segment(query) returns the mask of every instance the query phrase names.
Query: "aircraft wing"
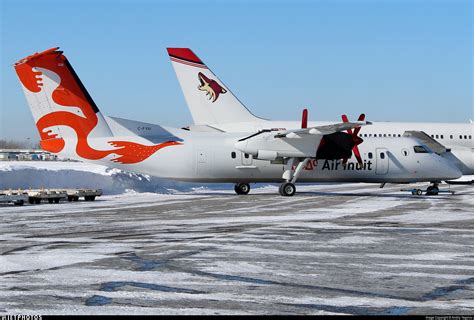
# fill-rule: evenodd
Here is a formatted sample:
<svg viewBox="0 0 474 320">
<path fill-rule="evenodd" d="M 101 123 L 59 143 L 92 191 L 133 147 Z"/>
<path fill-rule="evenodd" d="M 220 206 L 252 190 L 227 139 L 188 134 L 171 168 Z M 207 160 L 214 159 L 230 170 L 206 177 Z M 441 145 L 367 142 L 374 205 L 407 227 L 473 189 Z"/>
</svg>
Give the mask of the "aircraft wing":
<svg viewBox="0 0 474 320">
<path fill-rule="evenodd" d="M 371 124 L 371 122 L 367 121 L 355 121 L 353 122 L 344 122 L 333 124 L 308 128 L 288 130 L 282 132 L 278 132 L 275 136 L 275 138 L 284 138 L 282 137 L 291 138 L 300 138 L 305 135 L 324 135 L 331 134 L 337 132 L 344 131 Z"/>
</svg>

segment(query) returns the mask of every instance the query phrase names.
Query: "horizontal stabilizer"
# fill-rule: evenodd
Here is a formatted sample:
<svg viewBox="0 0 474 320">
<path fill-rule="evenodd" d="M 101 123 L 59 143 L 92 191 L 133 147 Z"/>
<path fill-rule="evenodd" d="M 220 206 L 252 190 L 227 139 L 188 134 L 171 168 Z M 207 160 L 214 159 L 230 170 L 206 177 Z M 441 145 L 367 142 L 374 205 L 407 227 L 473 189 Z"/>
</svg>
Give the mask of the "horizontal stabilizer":
<svg viewBox="0 0 474 320">
<path fill-rule="evenodd" d="M 172 134 L 161 126 L 153 124 L 131 120 L 114 117 L 108 117 L 120 125 L 134 134 L 141 137 L 146 139 L 155 144 L 161 143 L 169 141 L 184 141 L 176 136 Z"/>
</svg>

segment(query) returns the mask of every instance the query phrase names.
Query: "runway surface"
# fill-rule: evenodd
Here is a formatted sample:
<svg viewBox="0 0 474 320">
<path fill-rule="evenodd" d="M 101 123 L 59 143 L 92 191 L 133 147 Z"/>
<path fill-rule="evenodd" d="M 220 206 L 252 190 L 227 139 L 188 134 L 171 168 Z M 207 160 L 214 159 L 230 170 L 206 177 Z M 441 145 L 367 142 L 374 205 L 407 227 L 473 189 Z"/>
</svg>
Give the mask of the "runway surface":
<svg viewBox="0 0 474 320">
<path fill-rule="evenodd" d="M 456 194 L 420 197 L 399 191 L 400 186 L 389 186 L 383 189 L 367 184 L 299 186 L 295 197 L 280 197 L 275 186 L 252 190 L 248 196 L 237 196 L 231 191 L 200 190 L 195 192 L 166 195 L 143 193 L 101 197 L 97 201 L 20 207 L 0 206 L 0 313 L 83 314 L 415 314 L 474 314 L 474 188 L 469 186 L 455 186 Z"/>
</svg>

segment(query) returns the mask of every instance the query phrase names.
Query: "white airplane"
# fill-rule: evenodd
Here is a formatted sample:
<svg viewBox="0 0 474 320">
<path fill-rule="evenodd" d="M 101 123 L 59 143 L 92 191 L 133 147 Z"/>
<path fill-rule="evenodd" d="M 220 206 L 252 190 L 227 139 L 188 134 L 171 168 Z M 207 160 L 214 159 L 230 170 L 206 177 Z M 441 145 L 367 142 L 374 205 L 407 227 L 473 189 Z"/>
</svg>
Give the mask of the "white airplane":
<svg viewBox="0 0 474 320">
<path fill-rule="evenodd" d="M 22 86 L 40 136 L 43 149 L 61 156 L 175 180 L 195 182 L 236 182 L 235 191 L 239 194 L 248 194 L 251 182 L 281 182 L 280 193 L 286 197 L 295 194 L 295 181 L 316 182 L 320 181 L 393 183 L 432 182 L 459 178 L 462 172 L 450 161 L 431 151 L 427 145 L 415 135 L 392 138 L 378 137 L 368 137 L 363 140 L 358 136 L 360 128 L 370 124 L 362 114 L 357 121 L 350 122 L 344 115 L 344 122 L 321 125 L 307 125 L 305 118 L 302 126 L 296 129 L 268 128 L 253 128 L 247 132 L 240 130 L 225 130 L 208 125 L 197 125 L 190 128 L 173 128 L 147 123 L 103 116 L 63 53 L 57 47 L 31 55 L 17 62 L 14 66 Z M 195 82 L 194 90 L 199 93 L 202 101 L 211 104 L 230 101 L 230 107 L 223 112 L 212 110 L 213 114 L 226 115 L 228 120 L 243 120 L 239 115 L 250 113 L 239 108 L 240 104 L 229 90 L 214 80 L 208 69 L 192 56 L 177 56 L 172 57 L 174 62 L 198 68 L 194 74 Z M 354 152 L 358 162 L 348 160 Z M 235 116 L 229 118 L 227 112 Z"/>
<path fill-rule="evenodd" d="M 267 129 L 276 128 L 280 130 L 292 130 L 300 127 L 300 121 L 269 121 L 253 115 L 197 56 L 189 48 L 168 48 L 168 52 L 195 124 L 189 130 L 202 130 L 203 126 L 226 132 L 256 132 Z M 398 122 L 373 122 L 371 126 L 364 127 L 360 136 L 364 138 L 378 137 L 382 138 L 400 138 L 405 132 L 414 131 L 420 131 L 408 133 L 416 136 L 437 153 L 442 154 L 458 166 L 464 175 L 474 175 L 474 123 L 470 123 L 420 123 Z M 329 125 L 335 122 L 308 122 L 309 127 Z M 245 151 L 241 143 L 240 150 Z M 451 153 L 446 153 L 446 149 L 450 149 Z"/>
</svg>

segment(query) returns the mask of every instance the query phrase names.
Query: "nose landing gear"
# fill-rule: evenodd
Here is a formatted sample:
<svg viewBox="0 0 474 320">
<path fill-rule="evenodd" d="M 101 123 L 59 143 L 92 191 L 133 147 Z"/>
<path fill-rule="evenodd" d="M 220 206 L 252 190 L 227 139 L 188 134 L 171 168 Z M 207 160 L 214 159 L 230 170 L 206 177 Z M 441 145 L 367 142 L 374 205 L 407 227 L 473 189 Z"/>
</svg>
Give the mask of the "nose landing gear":
<svg viewBox="0 0 474 320">
<path fill-rule="evenodd" d="M 433 182 L 433 184 L 434 185 L 427 187 L 426 191 L 426 195 L 438 195 L 439 191 L 439 187 L 437 186 L 440 185 L 436 182 Z"/>
<path fill-rule="evenodd" d="M 427 196 L 433 195 L 437 195 L 441 193 L 446 193 L 455 194 L 455 190 L 440 190 L 439 187 L 439 182 L 432 182 L 432 186 L 427 187 L 426 191 L 418 188 L 406 189 L 401 189 L 401 191 L 410 191 L 413 195 L 422 196 L 424 192 Z"/>
</svg>

